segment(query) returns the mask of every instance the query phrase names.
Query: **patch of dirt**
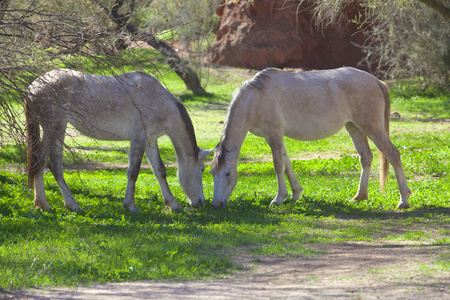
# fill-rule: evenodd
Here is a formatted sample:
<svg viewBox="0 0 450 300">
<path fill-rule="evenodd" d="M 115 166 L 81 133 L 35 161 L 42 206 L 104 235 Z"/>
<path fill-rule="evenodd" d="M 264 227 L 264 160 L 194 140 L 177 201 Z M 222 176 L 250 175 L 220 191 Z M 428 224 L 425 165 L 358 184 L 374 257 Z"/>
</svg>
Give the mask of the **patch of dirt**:
<svg viewBox="0 0 450 300">
<path fill-rule="evenodd" d="M 244 270 L 233 276 L 217 280 L 175 281 L 146 281 L 104 284 L 90 287 L 68 288 L 57 288 L 49 290 L 35 289 L 13 295 L 0 295 L 0 299 L 144 299 L 288 299 L 380 299 L 450 299 L 450 274 L 436 269 L 430 270 L 421 266 L 430 264 L 441 254 L 450 252 L 448 246 L 430 246 L 404 244 L 397 242 L 390 244 L 356 242 L 351 243 L 328 245 L 313 245 L 312 249 L 325 253 L 315 256 L 302 256 L 290 258 L 274 257 L 259 258 L 255 264 L 252 257 L 241 256 L 233 259 L 244 266 Z"/>
</svg>

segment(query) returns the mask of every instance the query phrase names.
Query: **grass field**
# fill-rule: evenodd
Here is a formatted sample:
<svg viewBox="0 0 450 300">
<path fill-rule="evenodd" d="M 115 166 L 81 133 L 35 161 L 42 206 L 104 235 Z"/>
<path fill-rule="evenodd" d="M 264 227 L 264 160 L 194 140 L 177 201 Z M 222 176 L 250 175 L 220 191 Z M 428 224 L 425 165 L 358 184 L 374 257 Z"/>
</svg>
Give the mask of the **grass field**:
<svg viewBox="0 0 450 300">
<path fill-rule="evenodd" d="M 450 96 L 436 91 L 418 91 L 406 84 L 392 84 L 392 111 L 397 111 L 402 117 L 391 121 L 391 139 L 401 152 L 408 183 L 414 193 L 410 199 L 412 208 L 402 213 L 394 213 L 399 197 L 396 180 L 391 167 L 386 193 L 378 192 L 378 158 L 372 143 L 375 156 L 369 190 L 369 200 L 358 203 L 347 202 L 356 194 L 360 171 L 358 159 L 350 139 L 344 130 L 325 140 L 313 142 L 299 142 L 285 138 L 286 146 L 298 178 L 306 192 L 297 203 L 289 202 L 274 208 L 267 206 L 276 194 L 276 181 L 269 148 L 262 139 L 249 134 L 246 139 L 240 157 L 238 184 L 226 208 L 213 211 L 210 203 L 213 191 L 213 182 L 208 163 L 203 178 L 207 204 L 198 210 L 190 208 L 176 178 L 175 154 L 168 138 L 160 139 L 161 156 L 167 167 L 168 182 L 177 200 L 186 208 L 174 214 L 164 207 L 157 181 L 145 161 L 136 186 L 136 203 L 141 212 L 133 215 L 122 208 L 126 182 L 127 143 L 96 141 L 74 134 L 66 141 L 78 155 L 65 154 L 65 165 L 71 170 L 66 173 L 66 180 L 83 210 L 80 214 L 65 210 L 59 189 L 50 173 L 45 175 L 48 201 L 53 210 L 44 213 L 33 207 L 33 193 L 26 189 L 26 175 L 12 170 L 11 166 L 18 164 L 18 147 L 12 144 L 0 153 L 0 290 L 34 287 L 88 285 L 94 283 L 152 279 L 184 279 L 221 277 L 242 268 L 231 259 L 243 254 L 257 258 L 266 255 L 288 256 L 325 254 L 312 250 L 311 244 L 329 244 L 355 241 L 396 243 L 401 242 L 420 246 L 435 245 L 448 248 L 450 244 L 450 184 L 448 172 L 450 165 Z M 251 71 L 213 67 L 210 72 L 207 94 L 196 94 L 186 91 L 183 83 L 171 72 L 163 76 L 163 82 L 188 108 L 196 130 L 198 143 L 203 148 L 213 148 L 219 140 L 231 92 L 255 73 Z M 448 251 L 427 266 L 436 272 L 450 273 L 450 255 Z"/>
</svg>

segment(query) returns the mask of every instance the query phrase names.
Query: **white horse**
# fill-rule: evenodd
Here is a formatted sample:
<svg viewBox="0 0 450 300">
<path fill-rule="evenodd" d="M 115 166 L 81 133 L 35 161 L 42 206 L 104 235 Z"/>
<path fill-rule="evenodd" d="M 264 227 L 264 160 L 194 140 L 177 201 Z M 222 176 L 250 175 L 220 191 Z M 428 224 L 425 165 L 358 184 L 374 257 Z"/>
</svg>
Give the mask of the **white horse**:
<svg viewBox="0 0 450 300">
<path fill-rule="evenodd" d="M 50 209 L 45 194 L 43 177 L 45 165 L 50 157 L 49 167 L 57 183 L 64 198 L 65 207 L 75 212 L 80 209 L 64 179 L 62 159 L 65 134 L 67 123 L 71 123 L 80 133 L 96 139 L 109 140 L 130 140 L 129 163 L 127 174 L 128 179 L 123 206 L 134 213 L 138 211 L 134 199 L 135 186 L 144 152 L 160 185 L 165 205 L 174 210 L 182 208 L 171 193 L 166 178 L 166 171 L 159 154 L 157 139 L 163 135 L 168 135 L 173 143 L 177 158 L 179 181 L 192 206 L 197 208 L 205 202 L 202 184 L 202 175 L 204 168 L 202 160 L 210 152 L 200 150 L 197 144 L 193 126 L 185 107 L 153 76 L 140 72 L 134 72 L 116 76 L 98 76 L 67 69 L 52 70 L 35 80 L 28 88 L 27 93 L 26 107 L 28 146 L 28 168 L 29 188 L 34 187 L 34 205 L 44 210 Z M 41 142 L 39 124 L 42 128 L 43 136 Z"/>
<path fill-rule="evenodd" d="M 401 197 L 398 208 L 409 208 L 408 198 L 412 192 L 408 187 L 403 169 L 399 152 L 389 139 L 389 125 L 390 101 L 386 85 L 370 74 L 349 67 L 330 70 L 296 73 L 287 72 L 272 68 L 263 70 L 241 86 L 235 93 L 225 122 L 221 139 L 215 150 L 215 154 L 211 169 L 214 180 L 214 194 L 212 203 L 215 208 L 225 206 L 238 180 L 237 166 L 239 153 L 245 137 L 248 131 L 264 138 L 271 148 L 278 185 L 278 193 L 270 205 L 280 205 L 288 196 L 284 175 L 286 173 L 292 189 L 294 201 L 299 199 L 303 190 L 295 175 L 283 141 L 283 136 L 304 141 L 311 141 L 326 138 L 336 133 L 345 125 L 359 156 L 362 169 L 359 186 L 356 196 L 351 201 L 368 199 L 369 172 L 373 156 L 368 143 L 367 136 L 371 139 L 381 152 L 380 188 L 384 189 L 388 168 L 387 158 L 394 167 Z"/>
</svg>

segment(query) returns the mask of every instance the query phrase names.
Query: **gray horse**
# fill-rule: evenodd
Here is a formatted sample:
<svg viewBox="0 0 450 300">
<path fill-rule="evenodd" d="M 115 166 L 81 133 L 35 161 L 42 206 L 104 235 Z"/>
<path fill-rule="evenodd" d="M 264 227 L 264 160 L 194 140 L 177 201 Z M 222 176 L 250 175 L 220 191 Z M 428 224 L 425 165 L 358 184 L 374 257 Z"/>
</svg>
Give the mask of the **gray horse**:
<svg viewBox="0 0 450 300">
<path fill-rule="evenodd" d="M 130 140 L 129 163 L 127 174 L 128 180 L 123 204 L 124 208 L 134 212 L 138 211 L 134 199 L 135 186 L 144 152 L 160 185 L 165 205 L 172 210 L 181 209 L 180 205 L 175 199 L 168 186 L 165 168 L 159 154 L 157 139 L 163 135 L 168 135 L 173 143 L 177 157 L 179 181 L 192 206 L 196 207 L 202 205 L 205 201 L 202 184 L 202 175 L 204 168 L 202 160 L 210 152 L 200 150 L 197 144 L 193 126 L 185 107 L 153 76 L 140 72 L 134 72 L 116 76 L 98 76 L 67 69 L 51 71 L 36 79 L 27 89 L 26 109 L 28 144 L 28 166 L 29 188 L 34 187 L 34 205 L 44 210 L 50 209 L 45 194 L 43 175 L 45 166 L 49 158 L 49 167 L 63 195 L 66 208 L 73 211 L 80 209 L 63 177 L 63 166 L 62 162 L 64 141 L 67 123 L 71 123 L 80 133 L 96 139 L 109 140 Z M 39 124 L 42 128 L 43 136 L 41 142 Z"/>
<path fill-rule="evenodd" d="M 386 85 L 375 77 L 365 72 L 352 68 L 296 73 L 292 73 L 270 68 L 260 72 L 252 79 L 246 82 L 236 91 L 225 122 L 221 139 L 215 150 L 215 154 L 211 169 L 214 180 L 214 193 L 212 204 L 216 207 L 225 206 L 238 180 L 237 168 L 238 158 L 243 142 L 248 131 L 264 138 L 272 149 L 273 161 L 278 183 L 278 195 L 272 200 L 271 205 L 277 205 L 283 202 L 288 196 L 284 175 L 286 173 L 292 189 L 294 201 L 300 198 L 303 190 L 295 175 L 283 141 L 283 136 L 304 141 L 311 141 L 326 138 L 336 133 L 345 126 L 359 155 L 362 169 L 359 186 L 356 196 L 350 201 L 357 201 L 368 199 L 369 172 L 373 156 L 368 143 L 368 136 L 382 153 L 380 157 L 381 166 L 380 177 L 380 188 L 383 189 L 386 181 L 388 166 L 387 158 L 394 168 L 401 196 L 398 208 L 409 208 L 408 198 L 412 192 L 408 187 L 403 169 L 399 152 L 389 139 L 389 125 L 390 101 Z"/>
</svg>

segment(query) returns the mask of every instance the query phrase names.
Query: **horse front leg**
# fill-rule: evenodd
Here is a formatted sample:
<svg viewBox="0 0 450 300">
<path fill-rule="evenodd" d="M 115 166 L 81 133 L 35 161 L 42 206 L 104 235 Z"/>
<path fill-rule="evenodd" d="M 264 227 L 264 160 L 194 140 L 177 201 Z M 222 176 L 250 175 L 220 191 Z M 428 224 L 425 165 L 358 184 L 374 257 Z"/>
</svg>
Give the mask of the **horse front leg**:
<svg viewBox="0 0 450 300">
<path fill-rule="evenodd" d="M 133 139 L 130 143 L 129 162 L 127 173 L 127 184 L 125 193 L 125 197 L 123 203 L 123 207 L 128 210 L 135 213 L 139 212 L 139 210 L 136 206 L 134 197 L 135 191 L 135 186 L 140 170 L 142 159 L 144 152 L 145 146 L 144 142 L 145 138 L 142 140 Z"/>
<path fill-rule="evenodd" d="M 166 170 L 159 154 L 159 150 L 158 145 L 156 141 L 155 141 L 148 144 L 145 150 L 146 155 L 149 162 L 151 166 L 153 172 L 157 179 L 163 196 L 164 204 L 173 211 L 182 209 L 182 207 L 175 199 L 175 198 L 171 192 L 167 182 L 166 175 Z"/>
<path fill-rule="evenodd" d="M 287 157 L 286 153 L 284 144 L 281 135 L 281 137 L 270 138 L 266 140 L 271 148 L 273 158 L 273 162 L 276 175 L 277 176 L 278 190 L 277 196 L 271 201 L 270 205 L 280 205 L 288 196 L 287 188 L 284 176 L 286 164 L 285 163 L 285 157 Z"/>
</svg>

